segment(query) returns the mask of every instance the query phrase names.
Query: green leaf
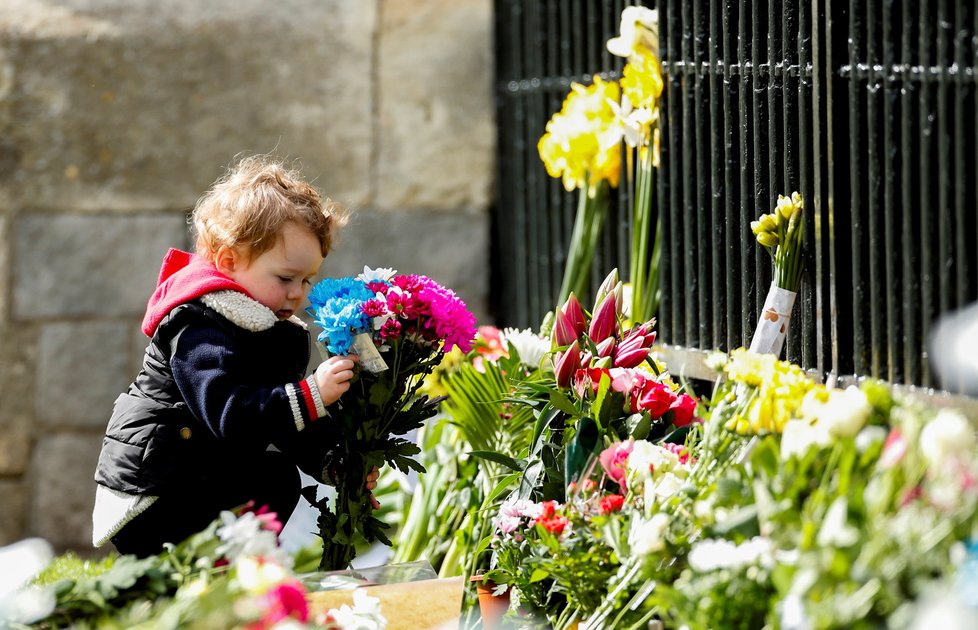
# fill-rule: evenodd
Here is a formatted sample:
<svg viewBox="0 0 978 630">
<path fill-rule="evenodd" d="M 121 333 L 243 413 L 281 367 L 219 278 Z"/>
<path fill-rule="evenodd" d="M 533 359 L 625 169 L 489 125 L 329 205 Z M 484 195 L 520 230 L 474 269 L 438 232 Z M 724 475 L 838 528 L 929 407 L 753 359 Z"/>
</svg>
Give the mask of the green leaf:
<svg viewBox="0 0 978 630">
<path fill-rule="evenodd" d="M 577 416 L 580 412 L 570 400 L 558 389 L 551 389 L 549 398 L 554 407 L 571 416 Z"/>
<path fill-rule="evenodd" d="M 514 471 L 524 471 L 527 465 L 526 462 L 522 462 L 501 453 L 493 451 L 470 451 L 469 455 L 504 465 Z"/>
<path fill-rule="evenodd" d="M 545 570 L 540 568 L 535 568 L 530 576 L 529 581 L 531 583 L 535 583 L 540 581 L 549 577 L 549 573 Z"/>
</svg>

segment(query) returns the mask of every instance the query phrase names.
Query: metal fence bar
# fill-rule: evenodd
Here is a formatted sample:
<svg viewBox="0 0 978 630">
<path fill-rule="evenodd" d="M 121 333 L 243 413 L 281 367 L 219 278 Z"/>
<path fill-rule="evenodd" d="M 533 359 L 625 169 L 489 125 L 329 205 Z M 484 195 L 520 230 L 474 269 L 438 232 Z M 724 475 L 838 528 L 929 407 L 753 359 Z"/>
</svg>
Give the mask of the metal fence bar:
<svg viewBox="0 0 978 630">
<path fill-rule="evenodd" d="M 937 316 L 978 298 L 978 198 L 967 177 L 978 178 L 978 94 L 978 11 L 972 3 L 926 0 L 909 3 L 851 0 L 844 4 L 824 0 L 662 1 L 659 6 L 665 93 L 661 103 L 662 161 L 654 186 L 664 232 L 659 337 L 674 348 L 727 349 L 748 344 L 771 279 L 770 260 L 749 232 L 749 222 L 772 208 L 777 195 L 800 189 L 806 200 L 806 275 L 786 348 L 786 357 L 818 372 L 878 376 L 909 385 L 932 386 L 926 343 Z M 547 120 L 559 108 L 572 80 L 586 82 L 594 72 L 613 79 L 623 64 L 603 47 L 616 32 L 621 9 L 633 0 L 497 0 L 497 93 L 499 132 L 499 204 L 496 215 L 499 281 L 494 282 L 502 324 L 535 325 L 552 304 L 563 267 L 577 198 L 545 173 L 535 147 Z M 599 280 L 613 266 L 627 266 L 632 200 L 627 187 L 612 193 L 610 215 L 591 280 Z"/>
</svg>

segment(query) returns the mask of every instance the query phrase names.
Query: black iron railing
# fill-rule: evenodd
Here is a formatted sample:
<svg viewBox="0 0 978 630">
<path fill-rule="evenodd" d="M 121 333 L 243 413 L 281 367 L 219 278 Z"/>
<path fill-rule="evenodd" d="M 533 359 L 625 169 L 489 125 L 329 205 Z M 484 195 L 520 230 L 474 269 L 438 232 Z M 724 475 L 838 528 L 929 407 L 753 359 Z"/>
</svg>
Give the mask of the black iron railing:
<svg viewBox="0 0 978 630">
<path fill-rule="evenodd" d="M 661 109 L 662 163 L 655 184 L 663 231 L 662 300 L 659 312 L 660 338 L 680 352 L 748 345 L 770 282 L 770 261 L 751 235 L 748 222 L 772 208 L 778 194 L 799 190 L 806 198 L 806 273 L 786 346 L 786 357 L 820 373 L 877 376 L 896 383 L 931 386 L 927 341 L 937 317 L 978 299 L 978 160 L 978 11 L 973 4 L 939 0 L 893 3 L 878 0 L 741 2 L 664 0 L 659 3 L 661 44 L 666 90 Z M 573 81 L 586 82 L 594 72 L 615 78 L 622 65 L 603 46 L 616 32 L 623 3 L 604 0 L 496 0 L 496 25 L 499 162 L 495 283 L 500 324 L 534 326 L 552 308 L 563 267 L 576 198 L 547 175 L 536 153 L 536 143 Z M 627 268 L 629 198 L 617 196 L 594 269 L 596 279 L 612 267 Z"/>
</svg>

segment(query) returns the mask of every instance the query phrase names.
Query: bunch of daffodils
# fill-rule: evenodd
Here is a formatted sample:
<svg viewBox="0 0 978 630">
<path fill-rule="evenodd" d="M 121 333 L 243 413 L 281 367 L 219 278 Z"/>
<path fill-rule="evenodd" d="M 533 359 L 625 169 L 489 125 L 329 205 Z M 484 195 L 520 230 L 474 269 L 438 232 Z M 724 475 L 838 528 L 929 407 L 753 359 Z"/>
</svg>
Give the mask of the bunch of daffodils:
<svg viewBox="0 0 978 630">
<path fill-rule="evenodd" d="M 774 270 L 774 281 L 776 286 L 789 291 L 797 292 L 800 286 L 802 266 L 801 261 L 804 226 L 803 212 L 804 202 L 799 192 L 793 192 L 789 198 L 780 194 L 773 213 L 763 215 L 757 220 L 751 222 L 751 228 L 758 241 L 771 254 Z"/>
</svg>

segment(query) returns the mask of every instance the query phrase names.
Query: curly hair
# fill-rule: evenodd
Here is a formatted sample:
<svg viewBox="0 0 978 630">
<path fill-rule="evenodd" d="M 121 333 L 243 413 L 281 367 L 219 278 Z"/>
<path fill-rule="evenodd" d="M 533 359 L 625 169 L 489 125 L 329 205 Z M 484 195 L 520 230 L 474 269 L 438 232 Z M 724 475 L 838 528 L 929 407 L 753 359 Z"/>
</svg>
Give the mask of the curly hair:
<svg viewBox="0 0 978 630">
<path fill-rule="evenodd" d="M 190 218 L 195 236 L 197 254 L 211 261 L 223 245 L 242 251 L 249 257 L 259 256 L 274 246 L 285 224 L 293 222 L 307 228 L 319 239 L 323 257 L 327 255 L 334 244 L 337 230 L 347 222 L 348 214 L 346 208 L 322 196 L 318 190 L 301 178 L 298 171 L 287 167 L 282 162 L 265 155 L 243 158 L 211 186 L 198 200 Z"/>
</svg>

